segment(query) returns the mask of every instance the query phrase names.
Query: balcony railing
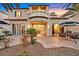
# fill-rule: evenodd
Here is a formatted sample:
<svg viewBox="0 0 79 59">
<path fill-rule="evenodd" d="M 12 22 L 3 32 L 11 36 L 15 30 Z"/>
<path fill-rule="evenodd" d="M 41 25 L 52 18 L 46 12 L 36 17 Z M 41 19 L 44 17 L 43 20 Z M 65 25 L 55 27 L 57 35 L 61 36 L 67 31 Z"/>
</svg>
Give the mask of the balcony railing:
<svg viewBox="0 0 79 59">
<path fill-rule="evenodd" d="M 43 11 L 34 11 L 30 13 L 29 16 L 30 17 L 41 16 L 48 17 L 49 16 L 47 12 Z"/>
</svg>

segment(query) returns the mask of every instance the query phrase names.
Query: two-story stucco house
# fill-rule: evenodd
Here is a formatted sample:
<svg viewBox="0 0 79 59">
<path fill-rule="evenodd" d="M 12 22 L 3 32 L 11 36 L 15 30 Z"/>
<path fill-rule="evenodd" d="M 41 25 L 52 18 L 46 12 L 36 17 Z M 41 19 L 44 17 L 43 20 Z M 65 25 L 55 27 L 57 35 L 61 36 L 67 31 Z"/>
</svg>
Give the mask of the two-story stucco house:
<svg viewBox="0 0 79 59">
<path fill-rule="evenodd" d="M 8 18 L 5 19 L 5 21 L 7 21 L 10 25 L 10 27 L 9 27 L 12 34 L 17 35 L 19 35 L 25 33 L 25 32 L 27 29 L 28 28 L 33 27 L 37 30 L 40 31 L 39 35 L 41 35 L 52 36 L 56 31 L 61 32 L 63 32 L 63 28 L 59 26 L 59 23 L 63 21 L 63 20 L 67 20 L 69 18 L 67 17 L 62 16 L 67 13 L 68 11 L 69 13 L 69 10 L 59 9 L 49 9 L 49 5 L 30 5 L 30 7 L 28 8 L 15 8 L 11 10 L 8 10 Z"/>
</svg>

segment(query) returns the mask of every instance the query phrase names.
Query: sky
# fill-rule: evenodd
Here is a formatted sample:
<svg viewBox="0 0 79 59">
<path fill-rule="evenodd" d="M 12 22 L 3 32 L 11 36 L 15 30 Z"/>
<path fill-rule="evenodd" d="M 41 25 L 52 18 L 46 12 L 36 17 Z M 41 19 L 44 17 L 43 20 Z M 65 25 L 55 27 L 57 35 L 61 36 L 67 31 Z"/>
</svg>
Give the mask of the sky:
<svg viewBox="0 0 79 59">
<path fill-rule="evenodd" d="M 31 5 L 49 5 L 49 8 L 53 8 L 53 9 L 64 9 L 66 7 L 68 3 L 30 3 Z M 19 8 L 29 8 L 29 4 L 28 3 L 20 3 L 20 7 Z M 3 7 L 2 3 L 0 3 L 0 11 L 6 11 L 5 8 Z M 11 4 L 14 6 L 14 8 L 16 8 L 16 6 L 14 5 L 14 3 Z M 69 6 L 69 8 L 72 7 L 72 5 Z M 65 7 L 64 7 L 65 6 Z M 64 8 L 63 8 L 64 7 Z"/>
<path fill-rule="evenodd" d="M 1 3 L 0 5 L 0 11 L 7 11 L 5 9 L 2 5 Z"/>
</svg>

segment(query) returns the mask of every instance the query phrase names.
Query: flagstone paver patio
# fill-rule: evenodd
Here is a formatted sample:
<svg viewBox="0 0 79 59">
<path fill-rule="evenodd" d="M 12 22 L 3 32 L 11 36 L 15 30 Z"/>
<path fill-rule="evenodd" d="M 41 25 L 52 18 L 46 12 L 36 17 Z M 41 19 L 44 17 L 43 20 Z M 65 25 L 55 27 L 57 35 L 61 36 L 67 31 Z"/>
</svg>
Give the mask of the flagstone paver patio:
<svg viewBox="0 0 79 59">
<path fill-rule="evenodd" d="M 43 44 L 41 45 L 45 48 L 49 48 L 60 47 L 67 47 L 77 49 L 79 49 L 79 39 L 76 39 L 77 43 L 76 45 L 75 42 L 72 40 L 58 39 L 60 38 L 55 37 L 51 36 L 53 37 L 41 36 L 37 36 L 39 37 L 36 37 L 38 43 Z M 13 36 L 9 38 L 13 39 L 9 44 L 11 45 L 9 46 L 13 46 L 21 44 L 21 37 L 23 36 Z M 4 45 L 0 45 L 0 49 L 2 46 Z M 31 38 L 28 38 L 28 42 L 30 39 Z"/>
<path fill-rule="evenodd" d="M 75 42 L 72 40 L 58 39 L 60 38 L 54 37 L 37 37 L 37 42 L 41 43 L 43 46 L 43 47 L 48 48 L 61 47 L 67 47 L 77 49 L 79 49 L 79 39 L 76 39 L 77 43 L 76 45 Z"/>
</svg>

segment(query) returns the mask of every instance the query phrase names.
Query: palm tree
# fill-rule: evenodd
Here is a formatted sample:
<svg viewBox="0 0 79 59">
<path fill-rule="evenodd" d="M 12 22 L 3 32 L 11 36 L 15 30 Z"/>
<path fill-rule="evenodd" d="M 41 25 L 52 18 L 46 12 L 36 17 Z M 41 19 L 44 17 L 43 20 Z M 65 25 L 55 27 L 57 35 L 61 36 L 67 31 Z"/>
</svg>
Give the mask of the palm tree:
<svg viewBox="0 0 79 59">
<path fill-rule="evenodd" d="M 68 6 L 65 8 L 68 10 L 70 10 L 62 16 L 66 17 L 69 17 L 70 18 L 76 15 L 76 12 L 79 12 L 79 3 L 72 3 L 68 4 Z M 72 5 L 73 6 L 68 8 L 69 5 Z"/>
<path fill-rule="evenodd" d="M 73 2 L 72 7 L 75 11 L 79 11 L 79 3 L 74 3 Z"/>
<path fill-rule="evenodd" d="M 28 28 L 26 32 L 26 33 L 30 35 L 32 45 L 33 44 L 35 43 L 35 41 L 34 37 L 37 35 L 38 31 L 36 29 L 32 28 Z"/>
</svg>

